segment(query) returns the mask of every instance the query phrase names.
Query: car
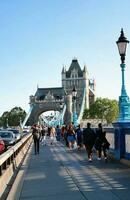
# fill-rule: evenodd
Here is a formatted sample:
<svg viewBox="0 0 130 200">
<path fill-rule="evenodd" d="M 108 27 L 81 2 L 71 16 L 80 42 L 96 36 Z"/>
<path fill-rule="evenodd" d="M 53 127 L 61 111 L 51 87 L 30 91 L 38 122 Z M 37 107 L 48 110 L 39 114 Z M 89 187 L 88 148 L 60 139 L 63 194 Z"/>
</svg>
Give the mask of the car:
<svg viewBox="0 0 130 200">
<path fill-rule="evenodd" d="M 8 131 L 12 131 L 15 135 L 16 141 L 17 142 L 21 139 L 21 135 L 19 131 L 19 130 L 11 128 L 9 128 Z"/>
<path fill-rule="evenodd" d="M 29 133 L 30 132 L 30 128 L 26 127 L 28 128 L 24 127 L 23 129 L 23 133 Z"/>
<path fill-rule="evenodd" d="M 15 134 L 11 131 L 6 130 L 2 130 L 1 132 L 0 130 L 0 136 L 4 142 L 5 144 L 6 149 L 7 147 L 15 144 L 16 143 L 16 139 Z"/>
<path fill-rule="evenodd" d="M 0 136 L 0 154 L 4 152 L 5 150 L 5 144 L 2 138 Z"/>
</svg>

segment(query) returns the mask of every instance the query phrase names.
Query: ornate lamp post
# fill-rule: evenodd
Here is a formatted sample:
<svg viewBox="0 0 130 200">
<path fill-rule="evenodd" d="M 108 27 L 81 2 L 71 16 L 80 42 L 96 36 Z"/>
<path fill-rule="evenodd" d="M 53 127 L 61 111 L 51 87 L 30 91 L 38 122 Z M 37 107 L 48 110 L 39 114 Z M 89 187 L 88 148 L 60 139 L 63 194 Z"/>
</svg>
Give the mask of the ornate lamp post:
<svg viewBox="0 0 130 200">
<path fill-rule="evenodd" d="M 125 36 L 124 35 L 123 29 L 121 29 L 121 33 L 119 38 L 117 42 L 116 41 L 118 48 L 121 59 L 121 63 L 120 65 L 122 73 L 122 83 L 121 92 L 121 96 L 119 96 L 119 116 L 118 121 L 121 122 L 127 121 L 130 120 L 130 103 L 129 98 L 126 91 L 125 86 L 125 77 L 124 73 L 125 67 L 125 61 L 126 49 L 127 45 L 129 42 Z"/>
<path fill-rule="evenodd" d="M 115 145 L 114 152 L 114 156 L 115 158 L 120 160 L 120 159 L 125 157 L 126 155 L 126 147 L 127 143 L 126 138 L 126 133 L 128 134 L 130 130 L 130 103 L 129 98 L 126 91 L 125 86 L 125 77 L 124 73 L 125 67 L 125 61 L 126 49 L 127 45 L 129 42 L 124 35 L 123 29 L 121 29 L 121 33 L 119 38 L 117 42 L 116 41 L 118 48 L 121 59 L 121 64 L 120 64 L 122 75 L 122 83 L 121 92 L 121 96 L 119 96 L 119 116 L 116 122 L 113 123 L 114 129 L 114 147 Z"/>
<path fill-rule="evenodd" d="M 7 128 L 9 127 L 8 122 L 8 117 L 6 120 L 6 124 Z"/>
<path fill-rule="evenodd" d="M 20 126 L 21 128 L 22 125 L 22 121 L 20 116 L 20 122 L 19 120 Z"/>
<path fill-rule="evenodd" d="M 60 119 L 59 123 L 61 127 L 63 123 L 62 117 L 62 113 L 63 105 L 64 104 L 60 103 Z"/>
<path fill-rule="evenodd" d="M 74 87 L 72 91 L 73 103 L 73 121 L 75 128 L 77 125 L 77 119 L 76 106 L 76 98 L 77 92 L 75 86 Z"/>
</svg>

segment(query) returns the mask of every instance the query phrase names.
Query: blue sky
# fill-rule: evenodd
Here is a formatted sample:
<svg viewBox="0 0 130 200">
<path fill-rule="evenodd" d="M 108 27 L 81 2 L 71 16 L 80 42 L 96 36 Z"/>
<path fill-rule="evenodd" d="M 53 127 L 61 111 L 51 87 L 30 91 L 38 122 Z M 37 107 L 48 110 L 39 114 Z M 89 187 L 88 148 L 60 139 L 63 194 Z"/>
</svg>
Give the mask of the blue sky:
<svg viewBox="0 0 130 200">
<path fill-rule="evenodd" d="M 96 92 L 98 97 L 107 97 L 111 99 L 118 99 L 121 89 L 121 79 L 120 60 L 117 47 L 115 43 L 120 34 L 120 30 L 123 26 L 126 37 L 130 40 L 130 0 L 111 0 L 107 1 L 101 0 L 18 0 L 0 0 L 0 76 L 0 115 L 5 111 L 8 111 L 15 106 L 20 106 L 27 111 L 29 110 L 29 96 L 35 93 L 38 84 L 41 87 L 50 87 L 61 86 L 61 72 L 63 63 L 69 68 L 72 58 L 77 57 L 82 69 L 84 64 L 86 64 L 88 69 L 90 78 L 95 78 L 96 82 Z M 126 61 L 126 69 L 125 78 L 127 92 L 130 96 L 130 47 L 128 45 Z"/>
</svg>

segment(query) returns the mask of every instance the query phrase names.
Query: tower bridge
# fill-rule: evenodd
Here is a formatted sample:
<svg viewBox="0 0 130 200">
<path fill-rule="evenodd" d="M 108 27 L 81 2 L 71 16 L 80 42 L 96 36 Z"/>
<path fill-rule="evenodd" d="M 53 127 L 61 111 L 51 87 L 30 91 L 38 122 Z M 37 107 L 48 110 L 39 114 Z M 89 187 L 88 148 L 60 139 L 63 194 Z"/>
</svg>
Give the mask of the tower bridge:
<svg viewBox="0 0 130 200">
<path fill-rule="evenodd" d="M 59 121 L 61 117 L 62 119 L 65 124 L 72 121 L 73 109 L 73 105 L 72 107 L 73 102 L 72 93 L 73 88 L 75 87 L 77 92 L 75 108 L 76 110 L 78 124 L 82 118 L 83 112 L 85 108 L 89 108 L 90 104 L 95 101 L 95 81 L 89 78 L 89 76 L 88 71 L 86 66 L 84 66 L 82 70 L 76 58 L 75 57 L 72 61 L 68 71 L 64 65 L 61 73 L 62 87 L 44 88 L 37 88 L 37 90 L 34 95 L 30 95 L 30 109 L 23 123 L 23 127 L 25 125 L 27 121 L 31 125 L 38 122 L 39 118 L 40 115 L 46 111 L 55 110 L 59 111 Z M 62 109 L 61 107 L 62 104 Z"/>
</svg>

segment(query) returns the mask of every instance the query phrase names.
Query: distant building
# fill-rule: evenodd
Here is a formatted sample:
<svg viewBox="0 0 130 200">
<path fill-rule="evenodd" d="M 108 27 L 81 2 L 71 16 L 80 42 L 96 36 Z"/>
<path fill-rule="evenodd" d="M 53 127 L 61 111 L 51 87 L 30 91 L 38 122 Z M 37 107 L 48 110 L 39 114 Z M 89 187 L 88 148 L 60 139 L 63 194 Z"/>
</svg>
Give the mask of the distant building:
<svg viewBox="0 0 130 200">
<path fill-rule="evenodd" d="M 77 113 L 79 113 L 81 108 L 82 103 L 82 99 L 84 90 L 85 87 L 86 92 L 85 107 L 88 108 L 89 108 L 90 104 L 94 102 L 95 100 L 95 81 L 91 79 L 89 79 L 89 76 L 88 71 L 86 66 L 85 65 L 82 71 L 81 68 L 79 64 L 77 59 L 75 57 L 72 61 L 70 66 L 68 70 L 67 70 L 65 66 L 63 67 L 62 72 L 62 87 L 63 87 L 67 94 L 72 94 L 72 91 L 74 87 L 74 85 L 77 91 L 76 107 Z"/>
</svg>

